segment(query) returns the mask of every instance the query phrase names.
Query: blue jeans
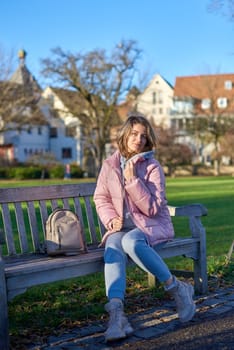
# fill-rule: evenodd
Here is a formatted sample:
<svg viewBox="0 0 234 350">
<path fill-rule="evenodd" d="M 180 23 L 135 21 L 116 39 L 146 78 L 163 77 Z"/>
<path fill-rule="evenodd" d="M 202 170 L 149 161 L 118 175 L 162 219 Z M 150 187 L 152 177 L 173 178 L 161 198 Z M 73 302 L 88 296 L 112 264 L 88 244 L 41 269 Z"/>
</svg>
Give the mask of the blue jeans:
<svg viewBox="0 0 234 350">
<path fill-rule="evenodd" d="M 104 259 L 105 263 L 105 276 L 106 294 L 109 299 L 118 298 L 124 301 L 126 286 L 126 265 L 128 256 L 143 270 L 152 274 L 161 282 L 165 282 L 172 276 L 166 264 L 165 263 L 156 251 L 157 247 L 161 244 L 152 247 L 149 245 L 143 232 L 139 228 L 135 228 L 129 231 L 122 231 L 114 233 L 108 237 L 105 247 Z"/>
</svg>

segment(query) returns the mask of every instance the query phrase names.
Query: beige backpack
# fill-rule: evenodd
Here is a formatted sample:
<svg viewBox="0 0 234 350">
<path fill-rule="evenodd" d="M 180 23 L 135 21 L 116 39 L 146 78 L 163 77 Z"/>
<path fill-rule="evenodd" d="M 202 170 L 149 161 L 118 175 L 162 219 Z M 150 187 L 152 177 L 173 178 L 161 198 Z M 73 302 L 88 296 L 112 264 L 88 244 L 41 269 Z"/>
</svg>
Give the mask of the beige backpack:
<svg viewBox="0 0 234 350">
<path fill-rule="evenodd" d="M 87 250 L 83 237 L 82 229 L 80 223 L 78 216 L 72 211 L 68 209 L 64 209 L 58 208 L 53 211 L 49 216 L 46 222 L 46 232 L 45 249 L 47 254 L 51 256 L 62 255 L 74 255 L 82 253 Z"/>
</svg>

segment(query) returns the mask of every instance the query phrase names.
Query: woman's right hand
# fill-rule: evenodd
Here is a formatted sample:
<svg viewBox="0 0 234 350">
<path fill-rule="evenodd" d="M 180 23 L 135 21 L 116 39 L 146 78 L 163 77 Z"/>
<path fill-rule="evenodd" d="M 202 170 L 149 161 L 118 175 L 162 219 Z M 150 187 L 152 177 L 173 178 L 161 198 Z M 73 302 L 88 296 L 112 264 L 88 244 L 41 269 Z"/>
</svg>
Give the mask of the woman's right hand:
<svg viewBox="0 0 234 350">
<path fill-rule="evenodd" d="M 112 219 L 107 226 L 108 231 L 106 232 L 102 238 L 102 240 L 100 244 L 99 243 L 99 247 L 103 247 L 105 244 L 108 237 L 114 233 L 121 230 L 121 229 L 123 225 L 123 219 L 119 217 L 115 217 L 117 218 Z"/>
<path fill-rule="evenodd" d="M 123 219 L 119 217 L 115 217 L 108 225 L 108 230 L 112 232 L 116 232 L 121 230 L 123 223 Z"/>
<path fill-rule="evenodd" d="M 107 226 L 108 231 L 105 233 L 99 246 L 100 247 L 104 246 L 107 239 L 110 235 L 116 232 L 121 230 L 123 223 L 123 219 L 119 217 L 115 217 L 115 218 L 111 220 L 109 224 Z"/>
</svg>

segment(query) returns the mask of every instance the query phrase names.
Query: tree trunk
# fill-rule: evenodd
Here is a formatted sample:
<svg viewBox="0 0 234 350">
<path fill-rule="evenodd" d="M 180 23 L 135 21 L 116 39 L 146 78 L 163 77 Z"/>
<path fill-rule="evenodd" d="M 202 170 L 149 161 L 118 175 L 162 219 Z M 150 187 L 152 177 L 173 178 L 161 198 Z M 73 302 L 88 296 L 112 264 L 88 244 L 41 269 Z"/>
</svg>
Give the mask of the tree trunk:
<svg viewBox="0 0 234 350">
<path fill-rule="evenodd" d="M 215 176 L 219 176 L 220 174 L 220 162 L 218 160 L 214 160 L 214 174 Z"/>
</svg>

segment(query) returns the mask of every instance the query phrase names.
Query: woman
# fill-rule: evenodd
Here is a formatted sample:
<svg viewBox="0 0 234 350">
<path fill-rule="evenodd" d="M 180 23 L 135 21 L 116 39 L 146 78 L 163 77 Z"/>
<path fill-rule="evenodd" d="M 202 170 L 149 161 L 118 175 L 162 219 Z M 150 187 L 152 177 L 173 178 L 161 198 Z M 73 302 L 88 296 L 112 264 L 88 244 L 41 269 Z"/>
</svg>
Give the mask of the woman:
<svg viewBox="0 0 234 350">
<path fill-rule="evenodd" d="M 170 216 L 167 207 L 167 202 L 165 194 L 165 180 L 162 168 L 154 156 L 153 150 L 156 146 L 156 138 L 153 128 L 144 116 L 137 114 L 131 114 L 122 127 L 117 138 L 118 150 L 104 161 L 98 178 L 94 198 L 98 214 L 107 231 L 103 238 L 102 243 L 105 247 L 104 259 L 105 263 L 105 276 L 106 294 L 109 301 L 105 306 L 106 311 L 110 314 L 108 328 L 105 334 L 106 341 L 111 341 L 123 338 L 131 334 L 133 330 L 124 313 L 123 305 L 126 287 L 126 264 L 128 255 L 141 269 L 152 274 L 163 284 L 165 289 L 175 298 L 179 318 L 183 322 L 189 321 L 195 313 L 195 304 L 193 300 L 194 291 L 192 285 L 177 280 L 170 272 L 167 266 L 157 252 L 157 246 L 173 238 L 174 232 Z"/>
</svg>

